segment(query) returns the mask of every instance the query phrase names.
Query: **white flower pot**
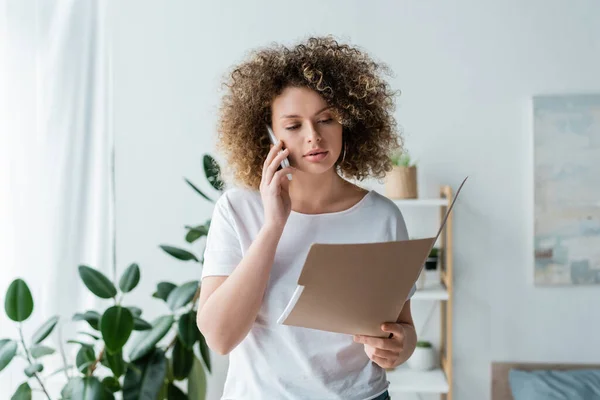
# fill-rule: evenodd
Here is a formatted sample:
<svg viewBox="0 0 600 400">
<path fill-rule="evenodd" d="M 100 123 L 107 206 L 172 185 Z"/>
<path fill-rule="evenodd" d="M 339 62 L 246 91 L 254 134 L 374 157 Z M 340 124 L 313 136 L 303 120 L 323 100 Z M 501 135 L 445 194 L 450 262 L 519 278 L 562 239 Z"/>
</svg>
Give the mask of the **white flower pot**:
<svg viewBox="0 0 600 400">
<path fill-rule="evenodd" d="M 412 369 L 421 371 L 425 371 L 433 369 L 437 366 L 437 353 L 433 347 L 427 348 L 420 347 L 416 347 L 415 350 L 411 356 L 407 361 L 408 366 Z"/>
</svg>

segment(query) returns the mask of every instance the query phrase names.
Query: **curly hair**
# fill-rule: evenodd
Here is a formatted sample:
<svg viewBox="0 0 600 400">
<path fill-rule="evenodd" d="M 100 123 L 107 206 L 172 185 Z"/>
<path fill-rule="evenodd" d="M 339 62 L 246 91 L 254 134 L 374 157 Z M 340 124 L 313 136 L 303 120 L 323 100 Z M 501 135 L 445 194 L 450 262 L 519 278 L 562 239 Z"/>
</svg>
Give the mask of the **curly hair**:
<svg viewBox="0 0 600 400">
<path fill-rule="evenodd" d="M 346 156 L 336 161 L 339 173 L 347 178 L 361 181 L 368 177 L 383 178 L 392 167 L 390 155 L 402 147 L 402 139 L 393 116 L 395 92 L 381 76 L 380 72 L 389 73 L 389 69 L 385 64 L 375 61 L 357 47 L 339 43 L 330 36 L 312 37 L 290 49 L 280 44 L 254 50 L 246 61 L 236 66 L 227 75 L 223 86 L 227 89 L 219 109 L 217 148 L 226 157 L 225 175 L 229 174 L 234 181 L 248 188 L 259 189 L 264 159 L 271 145 L 264 125 L 271 120 L 271 102 L 287 87 L 307 87 L 319 93 L 333 111 L 335 116 L 341 124 Z"/>
</svg>

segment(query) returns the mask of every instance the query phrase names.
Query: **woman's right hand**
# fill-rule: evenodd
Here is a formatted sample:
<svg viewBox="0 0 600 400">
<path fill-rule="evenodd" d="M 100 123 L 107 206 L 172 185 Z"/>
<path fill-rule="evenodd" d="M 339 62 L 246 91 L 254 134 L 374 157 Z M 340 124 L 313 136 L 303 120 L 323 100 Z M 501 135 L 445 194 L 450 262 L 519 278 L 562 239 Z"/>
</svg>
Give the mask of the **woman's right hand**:
<svg viewBox="0 0 600 400">
<path fill-rule="evenodd" d="M 277 171 L 281 163 L 289 154 L 289 150 L 285 149 L 281 154 L 278 154 L 283 145 L 280 139 L 277 144 L 271 147 L 263 166 L 262 177 L 260 185 L 260 189 L 264 210 L 264 226 L 277 228 L 283 230 L 291 211 L 291 199 L 289 193 L 289 181 L 286 174 L 293 174 L 296 170 L 292 167 L 287 167 Z"/>
</svg>

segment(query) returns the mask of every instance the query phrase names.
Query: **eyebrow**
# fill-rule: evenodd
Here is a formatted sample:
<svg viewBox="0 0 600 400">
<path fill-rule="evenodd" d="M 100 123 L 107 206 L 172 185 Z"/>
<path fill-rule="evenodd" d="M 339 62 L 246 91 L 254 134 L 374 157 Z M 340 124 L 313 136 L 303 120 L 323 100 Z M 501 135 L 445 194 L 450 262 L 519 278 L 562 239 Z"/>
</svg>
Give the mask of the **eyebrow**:
<svg viewBox="0 0 600 400">
<path fill-rule="evenodd" d="M 300 116 L 298 115 L 292 114 L 294 115 L 284 115 L 280 117 L 280 119 L 293 118 L 300 118 Z M 314 114 L 314 115 L 318 115 L 324 111 L 330 108 L 331 108 L 331 106 L 327 106 L 325 107 Z"/>
</svg>

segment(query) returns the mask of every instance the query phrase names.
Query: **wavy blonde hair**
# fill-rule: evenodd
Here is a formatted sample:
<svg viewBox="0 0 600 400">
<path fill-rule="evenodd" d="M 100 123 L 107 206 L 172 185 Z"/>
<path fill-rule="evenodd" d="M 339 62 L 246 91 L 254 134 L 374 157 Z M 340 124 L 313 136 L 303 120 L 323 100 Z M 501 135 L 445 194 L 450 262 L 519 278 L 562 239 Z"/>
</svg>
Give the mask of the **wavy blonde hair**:
<svg viewBox="0 0 600 400">
<path fill-rule="evenodd" d="M 361 181 L 368 177 L 383 178 L 392 167 L 390 155 L 402 148 L 402 139 L 393 116 L 395 93 L 379 74 L 390 72 L 385 64 L 376 62 L 358 48 L 339 43 L 332 36 L 321 37 L 311 37 L 291 48 L 278 44 L 254 50 L 247 59 L 227 73 L 223 86 L 227 89 L 219 109 L 217 150 L 224 155 L 226 161 L 223 176 L 224 181 L 231 180 L 247 188 L 258 189 L 261 179 L 263 163 L 270 146 L 265 124 L 270 123 L 272 101 L 287 87 L 307 87 L 319 93 L 333 111 L 342 125 L 345 157 L 340 156 L 336 163 L 339 173 L 344 177 Z"/>
</svg>

